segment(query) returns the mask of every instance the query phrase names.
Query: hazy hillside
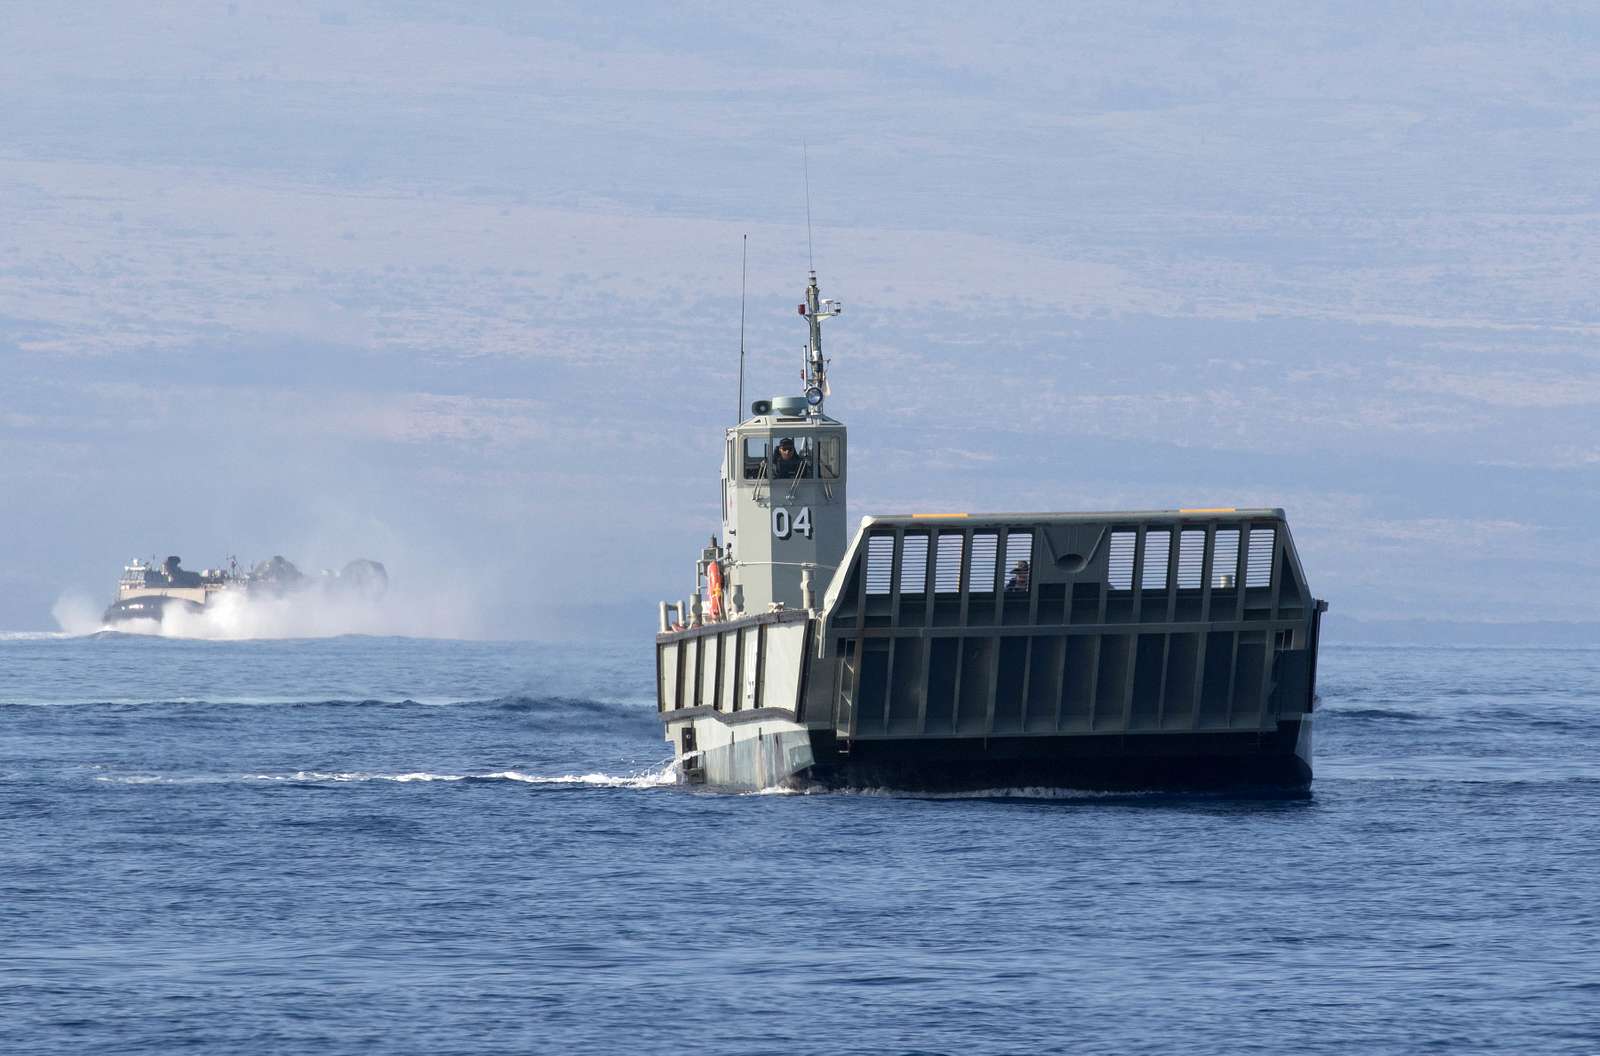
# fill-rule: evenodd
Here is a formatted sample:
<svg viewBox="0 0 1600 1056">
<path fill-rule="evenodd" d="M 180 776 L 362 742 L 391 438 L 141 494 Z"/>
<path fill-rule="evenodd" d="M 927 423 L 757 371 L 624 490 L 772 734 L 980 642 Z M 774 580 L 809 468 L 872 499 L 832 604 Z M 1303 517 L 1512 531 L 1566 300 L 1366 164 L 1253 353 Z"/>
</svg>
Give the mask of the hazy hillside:
<svg viewBox="0 0 1600 1056">
<path fill-rule="evenodd" d="M 0 490 L 0 627 L 49 626 L 51 605 L 69 589 L 103 600 L 123 559 L 159 550 L 204 563 L 285 552 L 311 568 L 363 552 L 437 599 L 454 633 L 551 634 L 578 618 L 615 627 L 614 606 L 685 591 L 693 548 L 715 527 L 718 430 L 733 416 L 740 234 L 750 234 L 751 390 L 791 388 L 803 332 L 793 316 L 807 267 L 800 143 L 809 141 L 817 269 L 847 315 L 829 330 L 838 414 L 853 426 L 852 512 L 1244 504 L 1286 506 L 1315 589 L 1357 621 L 1600 619 L 1600 370 L 1599 21 L 1579 12 L 1446 10 L 1429 16 L 1340 4 L 1289 19 L 1274 5 L 1021 7 L 1003 17 L 975 17 L 969 7 L 823 8 L 567 9 L 534 16 L 517 4 L 239 3 L 142 10 L 116 5 L 8 10 L 0 82 Z"/>
</svg>

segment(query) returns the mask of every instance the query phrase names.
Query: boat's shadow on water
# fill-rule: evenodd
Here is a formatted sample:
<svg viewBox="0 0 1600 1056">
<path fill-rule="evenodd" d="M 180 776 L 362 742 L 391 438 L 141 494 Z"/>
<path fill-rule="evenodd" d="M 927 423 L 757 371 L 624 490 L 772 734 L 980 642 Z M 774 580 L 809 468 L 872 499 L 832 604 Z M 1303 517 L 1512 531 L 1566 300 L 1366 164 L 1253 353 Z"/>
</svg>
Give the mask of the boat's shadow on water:
<svg viewBox="0 0 1600 1056">
<path fill-rule="evenodd" d="M 1070 809 L 1102 809 L 1107 808 L 1214 813 L 1254 814 L 1292 812 L 1308 809 L 1315 804 L 1310 790 L 1264 790 L 1205 791 L 1126 791 L 1053 796 L 981 795 L 972 797 L 994 804 Z"/>
<path fill-rule="evenodd" d="M 857 796 L 891 800 L 949 803 L 973 802 L 1033 808 L 1129 808 L 1167 810 L 1202 810 L 1208 812 L 1258 813 L 1308 809 L 1316 802 L 1311 788 L 1290 789 L 1254 786 L 1220 789 L 1081 790 L 1029 787 L 964 790 L 920 790 L 877 787 L 853 788 L 810 785 L 798 788 L 766 790 L 763 794 L 839 797 Z"/>
</svg>

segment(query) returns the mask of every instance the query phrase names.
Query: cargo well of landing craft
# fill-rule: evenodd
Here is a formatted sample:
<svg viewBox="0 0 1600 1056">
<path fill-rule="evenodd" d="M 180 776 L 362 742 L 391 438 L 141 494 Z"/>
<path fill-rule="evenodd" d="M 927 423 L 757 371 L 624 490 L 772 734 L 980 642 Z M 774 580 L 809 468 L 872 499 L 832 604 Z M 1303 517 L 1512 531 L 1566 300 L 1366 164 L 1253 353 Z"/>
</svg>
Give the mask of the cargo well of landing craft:
<svg viewBox="0 0 1600 1056">
<path fill-rule="evenodd" d="M 662 603 L 656 646 L 658 709 L 685 780 L 736 789 L 812 784 L 921 790 L 1011 788 L 1307 788 L 1312 780 L 1312 726 L 1320 616 L 1327 606 L 1310 592 L 1283 509 L 1207 508 L 1093 513 L 921 514 L 867 517 L 849 534 L 845 507 L 848 448 L 846 427 L 822 411 L 829 392 L 820 329 L 840 308 L 821 298 L 813 272 L 802 309 L 809 328 L 805 396 L 755 401 L 749 417 L 726 431 L 722 483 L 723 530 L 698 555 L 695 590 L 687 602 Z"/>
</svg>

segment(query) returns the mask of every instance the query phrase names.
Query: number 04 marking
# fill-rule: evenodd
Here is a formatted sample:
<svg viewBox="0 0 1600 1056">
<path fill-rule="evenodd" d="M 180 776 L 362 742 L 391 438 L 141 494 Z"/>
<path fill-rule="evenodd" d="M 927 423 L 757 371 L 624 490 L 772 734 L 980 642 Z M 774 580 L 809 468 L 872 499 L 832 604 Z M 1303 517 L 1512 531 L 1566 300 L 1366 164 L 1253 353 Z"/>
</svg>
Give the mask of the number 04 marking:
<svg viewBox="0 0 1600 1056">
<path fill-rule="evenodd" d="M 792 515 L 788 508 L 774 506 L 772 512 L 772 534 L 779 539 L 787 539 L 796 534 L 809 538 L 812 537 L 811 511 L 809 506 L 800 507 L 798 513 Z"/>
</svg>

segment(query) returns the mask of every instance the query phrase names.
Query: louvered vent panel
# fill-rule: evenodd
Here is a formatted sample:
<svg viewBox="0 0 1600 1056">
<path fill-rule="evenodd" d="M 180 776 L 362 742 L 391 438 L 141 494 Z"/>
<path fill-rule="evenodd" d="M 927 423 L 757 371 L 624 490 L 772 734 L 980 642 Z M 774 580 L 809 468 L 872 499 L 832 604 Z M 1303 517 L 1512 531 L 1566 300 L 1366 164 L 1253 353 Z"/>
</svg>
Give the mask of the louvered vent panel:
<svg viewBox="0 0 1600 1056">
<path fill-rule="evenodd" d="M 1108 583 L 1112 590 L 1128 590 L 1132 588 L 1134 559 L 1136 547 L 1136 533 L 1132 531 L 1116 531 L 1111 534 L 1109 555 Z"/>
<path fill-rule="evenodd" d="M 902 594 L 923 594 L 926 590 L 929 539 L 926 534 L 908 534 L 903 538 L 900 589 Z"/>
<path fill-rule="evenodd" d="M 1235 586 L 1239 553 L 1240 537 L 1240 530 L 1236 528 L 1216 530 L 1214 537 L 1214 551 L 1212 567 L 1213 586 L 1223 588 Z"/>
<path fill-rule="evenodd" d="M 998 555 L 999 537 L 997 533 L 975 533 L 972 539 L 969 592 L 976 594 L 994 592 Z"/>
<path fill-rule="evenodd" d="M 1148 530 L 1145 537 L 1145 547 L 1142 570 L 1140 579 L 1142 588 L 1148 590 L 1166 589 L 1171 533 L 1165 530 Z"/>
<path fill-rule="evenodd" d="M 961 571 L 962 537 L 958 534 L 940 534 L 937 540 L 937 556 L 935 578 L 935 590 L 939 593 L 958 593 L 961 586 Z"/>
<path fill-rule="evenodd" d="M 1248 545 L 1246 581 L 1246 587 L 1270 587 L 1272 578 L 1272 565 L 1275 547 L 1275 528 L 1251 528 Z"/>
<path fill-rule="evenodd" d="M 891 583 L 894 539 L 892 535 L 872 535 L 867 539 L 866 580 L 866 593 L 870 595 L 888 594 L 891 588 Z"/>
<path fill-rule="evenodd" d="M 1181 531 L 1177 573 L 1177 587 L 1187 589 L 1202 587 L 1205 536 L 1204 530 L 1195 529 Z"/>
</svg>

